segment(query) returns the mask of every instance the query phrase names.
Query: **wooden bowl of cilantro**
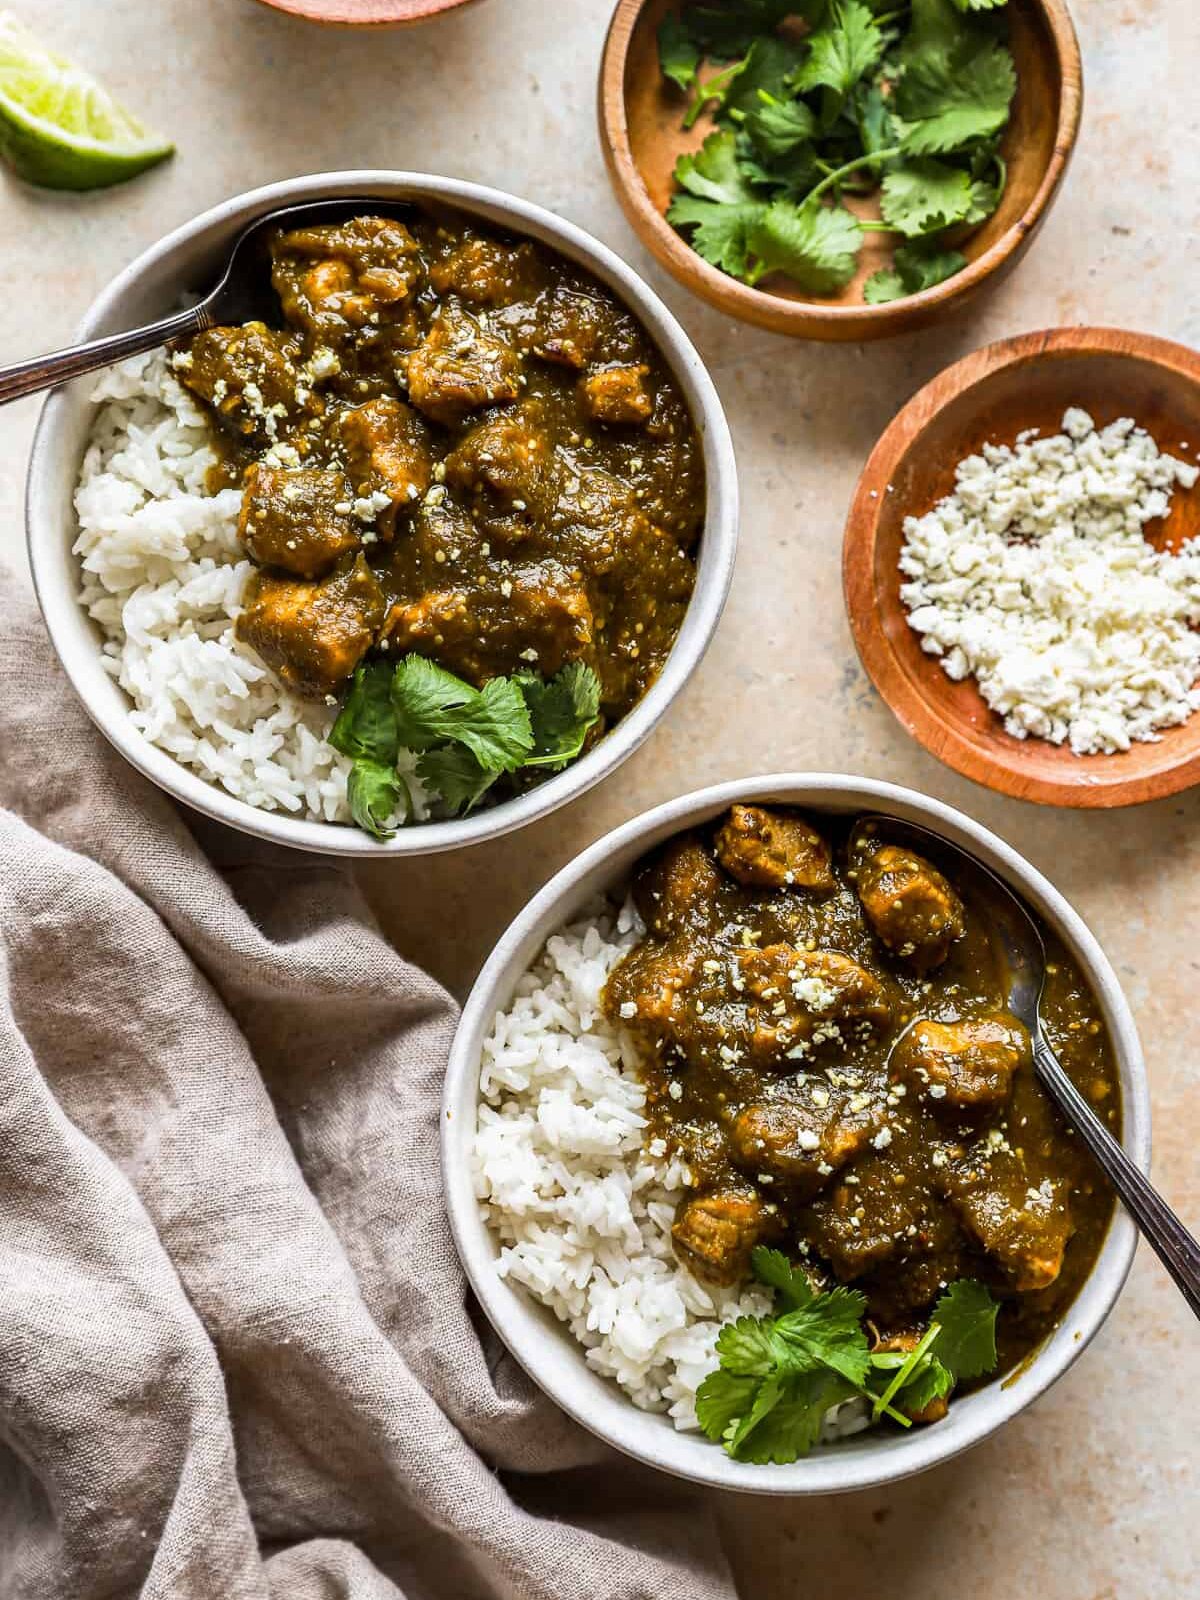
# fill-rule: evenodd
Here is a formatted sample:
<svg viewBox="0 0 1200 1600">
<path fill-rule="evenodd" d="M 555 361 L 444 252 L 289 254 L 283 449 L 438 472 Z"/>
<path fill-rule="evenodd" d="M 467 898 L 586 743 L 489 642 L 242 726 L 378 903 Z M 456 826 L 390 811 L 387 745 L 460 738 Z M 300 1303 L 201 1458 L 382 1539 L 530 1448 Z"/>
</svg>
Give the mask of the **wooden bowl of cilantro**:
<svg viewBox="0 0 1200 1600">
<path fill-rule="evenodd" d="M 628 218 L 657 259 L 685 285 L 728 315 L 783 333 L 820 340 L 857 340 L 898 334 L 928 324 L 1004 276 L 1020 260 L 1056 196 L 1077 136 L 1082 106 L 1082 61 L 1064 0 L 620 0 L 606 42 L 599 96 L 601 136 L 612 180 Z"/>
</svg>

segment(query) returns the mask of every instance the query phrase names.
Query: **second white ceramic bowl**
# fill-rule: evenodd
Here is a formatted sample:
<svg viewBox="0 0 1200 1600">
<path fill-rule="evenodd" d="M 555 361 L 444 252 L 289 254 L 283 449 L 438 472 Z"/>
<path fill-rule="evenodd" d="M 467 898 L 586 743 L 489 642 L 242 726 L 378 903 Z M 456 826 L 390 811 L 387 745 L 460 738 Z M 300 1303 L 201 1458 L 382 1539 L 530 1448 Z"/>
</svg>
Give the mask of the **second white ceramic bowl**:
<svg viewBox="0 0 1200 1600">
<path fill-rule="evenodd" d="M 78 602 L 80 575 L 72 547 L 77 533 L 72 500 L 95 408 L 88 399 L 95 380 L 80 379 L 49 396 L 36 432 L 27 481 L 27 539 L 34 584 L 50 636 L 69 677 L 94 722 L 131 764 L 176 798 L 229 825 L 275 842 L 330 854 L 407 856 L 460 848 L 509 832 L 553 811 L 604 779 L 646 739 L 700 662 L 719 620 L 731 579 L 737 537 L 738 497 L 732 443 L 720 399 L 691 341 L 658 296 L 610 249 L 576 226 L 525 200 L 466 181 L 400 172 L 366 170 L 303 177 L 267 186 L 229 200 L 171 233 L 128 266 L 97 299 L 78 330 L 82 341 L 149 322 L 176 308 L 186 294 L 207 290 L 240 230 L 265 212 L 304 202 L 351 197 L 385 203 L 441 203 L 547 245 L 589 270 L 634 313 L 658 347 L 687 399 L 703 448 L 707 503 L 693 596 L 678 638 L 658 679 L 638 705 L 579 761 L 529 792 L 467 817 L 401 829 L 391 841 L 375 841 L 359 830 L 260 810 L 227 794 L 146 741 L 130 723 L 128 698 L 101 665 L 101 636 Z"/>
<path fill-rule="evenodd" d="M 476 1127 L 480 1054 L 483 1040 L 548 936 L 574 917 L 596 896 L 618 890 L 639 858 L 663 839 L 716 817 L 736 800 L 794 804 L 813 814 L 881 812 L 919 824 L 972 852 L 1017 891 L 1063 940 L 1097 997 L 1114 1048 L 1123 1098 L 1123 1144 L 1144 1172 L 1149 1168 L 1150 1120 L 1144 1065 L 1133 1019 L 1110 964 L 1081 918 L 1044 877 L 1011 847 L 963 814 L 912 791 L 861 778 L 818 774 L 785 774 L 732 782 L 682 797 L 637 818 L 603 838 L 557 875 L 517 916 L 486 963 L 465 1006 L 450 1056 L 441 1121 L 444 1183 L 452 1229 L 470 1282 L 492 1324 L 520 1364 L 568 1414 L 607 1442 L 650 1465 L 707 1485 L 766 1494 L 798 1495 L 868 1488 L 911 1475 L 956 1456 L 1018 1414 L 1068 1369 L 1111 1312 L 1128 1274 L 1138 1238 L 1133 1223 L 1119 1207 L 1095 1267 L 1058 1327 L 1035 1358 L 1013 1374 L 953 1402 L 947 1419 L 907 1434 L 871 1430 L 818 1450 L 794 1465 L 765 1467 L 736 1462 L 697 1433 L 680 1433 L 665 1416 L 638 1410 L 620 1389 L 585 1365 L 583 1349 L 549 1311 L 497 1275 L 497 1244 L 479 1215 L 471 1172 L 471 1148 Z"/>
</svg>

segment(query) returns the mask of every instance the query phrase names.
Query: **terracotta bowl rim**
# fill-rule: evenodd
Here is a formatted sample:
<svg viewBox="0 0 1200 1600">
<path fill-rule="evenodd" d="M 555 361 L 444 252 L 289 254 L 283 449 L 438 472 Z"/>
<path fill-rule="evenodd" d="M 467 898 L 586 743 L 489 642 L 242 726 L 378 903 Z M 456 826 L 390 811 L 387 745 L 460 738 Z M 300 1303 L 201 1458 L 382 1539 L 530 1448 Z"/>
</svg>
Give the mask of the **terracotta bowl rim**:
<svg viewBox="0 0 1200 1600">
<path fill-rule="evenodd" d="M 441 1114 L 443 1185 L 452 1231 L 471 1286 L 497 1333 L 529 1376 L 573 1419 L 613 1447 L 664 1472 L 716 1487 L 760 1494 L 794 1496 L 874 1488 L 941 1464 L 978 1443 L 1021 1412 L 1067 1371 L 1113 1310 L 1131 1267 L 1137 1243 L 1137 1228 L 1119 1205 L 1094 1267 L 1056 1329 L 1032 1361 L 954 1404 L 944 1422 L 905 1435 L 863 1432 L 791 1465 L 764 1467 L 735 1462 L 697 1433 L 679 1434 L 666 1416 L 640 1411 L 615 1384 L 588 1368 L 582 1348 L 548 1310 L 497 1274 L 498 1244 L 479 1215 L 470 1151 L 477 1119 L 480 1054 L 495 1013 L 505 1007 L 547 938 L 598 896 L 620 888 L 637 858 L 673 834 L 718 815 L 735 801 L 781 801 L 819 812 L 878 811 L 921 824 L 976 854 L 1036 909 L 1061 937 L 1096 993 L 1114 1049 L 1122 1092 L 1123 1146 L 1144 1173 L 1149 1171 L 1151 1128 L 1146 1070 L 1134 1020 L 1113 968 L 1080 914 L 1020 852 L 967 815 L 917 791 L 854 775 L 792 772 L 732 780 L 680 796 L 618 826 L 558 872 L 516 915 L 483 967 L 463 1009 L 448 1063 Z"/>
<path fill-rule="evenodd" d="M 937 704 L 902 666 L 885 631 L 874 572 L 875 547 L 888 484 L 904 459 L 917 449 L 934 416 L 950 403 L 977 390 L 1005 368 L 1071 355 L 1116 357 L 1165 369 L 1200 387 L 1200 353 L 1174 340 L 1107 326 L 1083 326 L 1039 330 L 998 340 L 960 358 L 921 388 L 892 419 L 870 455 L 857 484 L 846 521 L 843 544 L 843 589 L 848 621 L 861 662 L 891 712 L 914 739 L 953 770 L 995 791 L 1039 804 L 1082 809 L 1109 809 L 1148 802 L 1180 793 L 1200 782 L 1200 750 L 1150 773 L 1112 779 L 1104 777 L 1106 756 L 1075 757 L 1064 778 L 1032 777 L 1027 770 L 1028 753 L 1041 742 L 1011 739 L 1001 746 L 973 740 L 937 716 Z M 910 434 L 909 418 L 928 413 L 918 433 Z M 1148 748 L 1160 750 L 1177 729 L 1166 729 L 1163 741 Z"/>
<path fill-rule="evenodd" d="M 362 17 L 344 13 L 345 0 L 257 0 L 264 8 L 322 26 L 363 29 L 415 26 L 475 3 L 479 0 L 416 0 L 422 9 L 414 14 L 410 0 L 373 0 L 374 16 Z"/>
<path fill-rule="evenodd" d="M 618 0 L 606 37 L 598 84 L 598 113 L 602 143 L 611 182 L 631 223 L 656 258 L 678 279 L 728 315 L 801 336 L 821 330 L 830 337 L 852 327 L 845 337 L 873 338 L 938 315 L 1016 259 L 1045 216 L 1056 197 L 1078 138 L 1084 103 L 1082 55 L 1067 0 L 1027 0 L 1041 12 L 1049 30 L 1062 86 L 1052 153 L 1040 184 L 1027 208 L 987 250 L 951 279 L 898 301 L 878 305 L 829 303 L 789 299 L 742 283 L 707 262 L 685 242 L 653 204 L 631 150 L 624 83 L 629 44 L 639 15 L 652 0 Z"/>
</svg>

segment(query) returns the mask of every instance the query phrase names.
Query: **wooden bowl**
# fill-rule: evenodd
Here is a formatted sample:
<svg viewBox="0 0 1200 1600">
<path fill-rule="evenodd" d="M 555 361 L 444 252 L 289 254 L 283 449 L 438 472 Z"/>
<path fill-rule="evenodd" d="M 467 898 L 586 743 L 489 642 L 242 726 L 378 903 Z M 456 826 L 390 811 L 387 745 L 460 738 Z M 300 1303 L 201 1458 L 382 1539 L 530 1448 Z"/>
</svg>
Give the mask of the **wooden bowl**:
<svg viewBox="0 0 1200 1600">
<path fill-rule="evenodd" d="M 924 514 L 953 489 L 956 464 L 988 442 L 1011 444 L 1020 430 L 1034 426 L 1055 434 L 1069 405 L 1083 406 L 1101 426 L 1131 415 L 1166 452 L 1200 462 L 1200 355 L 1191 349 L 1147 335 L 1103 328 L 1064 328 L 1003 340 L 963 358 L 917 393 L 891 423 L 867 462 L 848 516 L 843 553 L 844 590 L 850 623 L 862 662 L 883 698 L 910 734 L 952 769 L 1003 794 L 1048 805 L 1108 809 L 1158 799 L 1200 783 L 1200 715 L 1124 753 L 1083 757 L 1039 739 L 1015 740 L 986 705 L 972 680 L 954 683 L 922 648 L 901 604 L 899 562 L 905 517 Z M 1200 488 L 1176 491 L 1168 519 L 1147 525 L 1147 536 L 1158 546 L 1175 548 L 1200 532 Z"/>
<path fill-rule="evenodd" d="M 475 0 L 259 0 L 260 4 L 283 13 L 325 25 L 380 28 L 408 26 L 428 20 L 447 12 L 475 2 Z"/>
<path fill-rule="evenodd" d="M 998 211 L 961 246 L 969 265 L 954 278 L 906 299 L 877 306 L 862 303 L 865 278 L 890 262 L 891 248 L 879 234 L 865 240 L 858 273 L 839 295 L 808 298 L 777 274 L 768 288 L 747 286 L 704 261 L 664 218 L 675 189 L 672 171 L 680 154 L 699 148 L 714 125 L 706 113 L 689 132 L 682 128 L 683 103 L 678 91 L 663 79 L 658 65 L 657 30 L 666 13 L 679 9 L 680 0 L 619 0 L 607 36 L 599 87 L 600 136 L 612 182 L 626 215 L 646 246 L 681 283 L 730 316 L 782 333 L 817 340 L 858 340 L 896 335 L 928 325 L 1002 279 L 1019 262 L 1055 198 L 1076 140 L 1082 110 L 1082 70 L 1079 49 L 1065 0 L 1010 0 L 1011 45 L 1018 73 L 1018 90 L 1001 149 L 1009 168 L 1006 192 Z"/>
</svg>

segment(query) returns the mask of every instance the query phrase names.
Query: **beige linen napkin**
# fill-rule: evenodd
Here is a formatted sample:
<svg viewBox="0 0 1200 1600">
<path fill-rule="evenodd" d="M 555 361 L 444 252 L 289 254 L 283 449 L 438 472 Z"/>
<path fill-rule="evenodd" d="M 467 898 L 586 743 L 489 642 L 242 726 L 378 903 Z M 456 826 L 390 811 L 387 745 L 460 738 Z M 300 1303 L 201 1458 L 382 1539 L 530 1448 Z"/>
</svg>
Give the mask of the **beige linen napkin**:
<svg viewBox="0 0 1200 1600">
<path fill-rule="evenodd" d="M 0 1595 L 6 1600 L 409 1600 L 541 1596 L 556 1600 L 727 1600 L 733 1593 L 708 1509 L 673 1482 L 618 1459 L 563 1418 L 510 1361 L 467 1296 L 443 1212 L 437 1144 L 437 1096 L 456 1013 L 449 996 L 380 938 L 345 866 L 267 847 L 179 812 L 121 761 L 93 729 L 55 663 L 32 604 L 9 577 L 0 586 L 0 1142 Z"/>
</svg>

